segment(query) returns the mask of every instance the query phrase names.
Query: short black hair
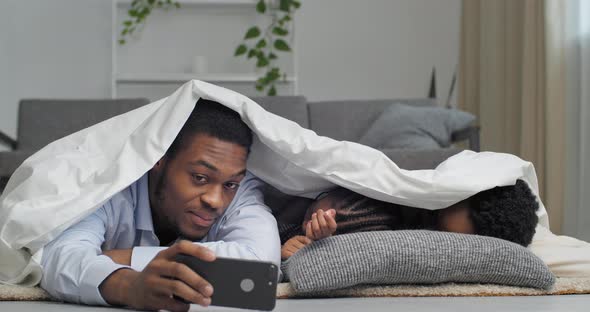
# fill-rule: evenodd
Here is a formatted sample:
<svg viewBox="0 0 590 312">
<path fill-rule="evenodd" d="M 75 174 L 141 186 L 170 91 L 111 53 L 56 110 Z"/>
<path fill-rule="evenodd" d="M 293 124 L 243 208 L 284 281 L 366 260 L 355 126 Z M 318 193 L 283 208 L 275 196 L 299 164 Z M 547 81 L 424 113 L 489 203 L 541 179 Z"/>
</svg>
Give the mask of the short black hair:
<svg viewBox="0 0 590 312">
<path fill-rule="evenodd" d="M 498 187 L 478 193 L 471 198 L 470 218 L 473 223 L 476 234 L 494 237 L 510 241 L 524 246 L 528 246 L 532 240 L 538 220 L 538 216 L 536 215 L 539 205 L 535 196 L 526 183 L 522 180 L 517 180 L 516 185 Z"/>
<path fill-rule="evenodd" d="M 249 154 L 252 141 L 252 132 L 248 126 L 243 122 L 239 114 L 231 109 L 217 102 L 204 99 L 199 99 L 190 115 L 172 144 L 166 152 L 166 156 L 173 159 L 179 151 L 186 147 L 186 139 L 198 134 L 206 134 L 227 142 L 234 143 L 245 148 Z"/>
</svg>

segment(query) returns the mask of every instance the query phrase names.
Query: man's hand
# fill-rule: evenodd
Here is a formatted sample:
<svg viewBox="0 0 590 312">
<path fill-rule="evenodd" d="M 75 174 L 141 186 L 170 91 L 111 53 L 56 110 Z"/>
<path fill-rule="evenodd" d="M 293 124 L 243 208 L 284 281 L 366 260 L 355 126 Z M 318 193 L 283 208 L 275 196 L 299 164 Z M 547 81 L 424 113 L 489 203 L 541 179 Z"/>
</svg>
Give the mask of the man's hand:
<svg viewBox="0 0 590 312">
<path fill-rule="evenodd" d="M 103 254 L 111 258 L 115 263 L 123 265 L 131 265 L 132 249 L 114 249 L 112 250 L 104 251 Z"/>
<path fill-rule="evenodd" d="M 174 261 L 175 257 L 179 254 L 186 254 L 207 261 L 215 261 L 215 256 L 208 248 L 186 241 L 181 241 L 160 252 L 146 267 L 141 273 L 128 269 L 120 269 L 109 276 L 99 287 L 100 293 L 109 304 L 122 305 L 141 310 L 156 310 L 163 309 L 171 311 L 185 311 L 189 310 L 189 305 L 173 298 L 174 295 L 189 302 L 207 306 L 211 303 L 211 297 L 213 293 L 213 288 L 207 281 L 185 265 Z"/>
<path fill-rule="evenodd" d="M 281 251 L 281 259 L 284 260 L 288 259 L 290 257 L 298 251 L 307 245 L 311 244 L 312 242 L 310 239 L 305 236 L 298 235 L 291 238 L 282 246 Z"/>
<path fill-rule="evenodd" d="M 337 226 L 335 219 L 336 213 L 335 209 L 330 209 L 325 212 L 321 209 L 318 209 L 317 213 L 313 213 L 311 219 L 307 223 L 305 227 L 305 231 L 306 237 L 312 240 L 317 240 L 328 237 L 335 233 Z"/>
</svg>

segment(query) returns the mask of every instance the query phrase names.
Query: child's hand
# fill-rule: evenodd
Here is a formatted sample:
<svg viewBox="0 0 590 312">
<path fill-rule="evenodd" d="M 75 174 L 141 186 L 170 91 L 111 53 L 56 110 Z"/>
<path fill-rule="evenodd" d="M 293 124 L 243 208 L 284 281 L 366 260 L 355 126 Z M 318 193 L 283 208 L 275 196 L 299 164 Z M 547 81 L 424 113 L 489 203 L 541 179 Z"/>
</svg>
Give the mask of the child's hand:
<svg viewBox="0 0 590 312">
<path fill-rule="evenodd" d="M 337 226 L 335 219 L 336 212 L 334 209 L 330 209 L 325 212 L 324 210 L 318 209 L 318 211 L 312 215 L 311 219 L 307 223 L 305 226 L 305 231 L 306 237 L 312 240 L 317 240 L 328 237 L 335 233 Z"/>
<path fill-rule="evenodd" d="M 281 251 L 281 259 L 284 260 L 288 259 L 290 257 L 299 250 L 307 245 L 311 244 L 312 242 L 310 239 L 304 236 L 299 235 L 291 238 L 282 246 Z"/>
</svg>

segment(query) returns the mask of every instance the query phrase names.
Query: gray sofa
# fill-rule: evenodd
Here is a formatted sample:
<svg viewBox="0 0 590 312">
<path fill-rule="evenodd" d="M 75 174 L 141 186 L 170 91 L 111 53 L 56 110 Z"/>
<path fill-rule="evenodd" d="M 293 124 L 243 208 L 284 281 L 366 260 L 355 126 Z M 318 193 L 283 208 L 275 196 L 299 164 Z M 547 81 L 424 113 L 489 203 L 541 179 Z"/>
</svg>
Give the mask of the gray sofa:
<svg viewBox="0 0 590 312">
<path fill-rule="evenodd" d="M 17 139 L 12 139 L 0 131 L 0 144 L 7 146 L 12 150 L 0 153 L 0 193 L 8 178 L 25 159 L 50 142 L 109 118 L 147 104 L 148 99 L 91 100 L 22 100 L 19 105 Z M 394 100 L 363 100 L 308 102 L 304 96 L 281 96 L 253 98 L 262 106 L 269 111 L 294 121 L 303 127 L 313 130 L 320 135 L 328 136 L 338 140 L 357 141 L 381 112 L 394 102 Z M 423 169 L 432 168 L 450 156 L 461 150 L 456 148 L 444 148 L 429 150 L 381 150 L 403 169 Z M 470 149 L 479 150 L 479 132 L 475 125 L 452 134 L 453 142 L 468 140 Z M 412 105 L 433 105 L 429 99 L 404 99 L 399 101 Z"/>
</svg>

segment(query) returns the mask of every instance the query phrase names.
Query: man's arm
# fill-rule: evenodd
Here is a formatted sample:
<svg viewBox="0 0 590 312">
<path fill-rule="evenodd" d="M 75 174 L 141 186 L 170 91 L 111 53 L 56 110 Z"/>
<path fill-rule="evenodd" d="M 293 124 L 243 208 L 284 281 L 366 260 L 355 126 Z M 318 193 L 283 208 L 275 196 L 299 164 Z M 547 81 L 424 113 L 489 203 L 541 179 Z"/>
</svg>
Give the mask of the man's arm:
<svg viewBox="0 0 590 312">
<path fill-rule="evenodd" d="M 41 264 L 44 272 L 40 285 L 54 297 L 68 302 L 107 305 L 97 288 L 103 280 L 112 273 L 126 266 L 115 263 L 108 257 L 101 255 L 101 246 L 104 241 L 107 221 L 107 215 L 104 205 L 94 213 L 68 229 L 47 245 L 44 248 Z"/>
</svg>

